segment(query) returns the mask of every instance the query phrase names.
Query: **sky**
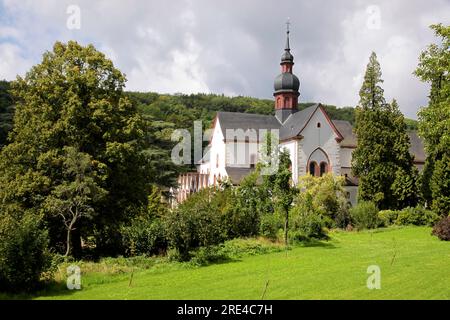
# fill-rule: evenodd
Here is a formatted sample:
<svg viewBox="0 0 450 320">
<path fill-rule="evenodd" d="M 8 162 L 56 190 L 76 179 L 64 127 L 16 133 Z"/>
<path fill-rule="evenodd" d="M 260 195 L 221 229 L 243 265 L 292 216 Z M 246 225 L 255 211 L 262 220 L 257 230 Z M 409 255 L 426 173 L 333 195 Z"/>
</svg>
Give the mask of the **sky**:
<svg viewBox="0 0 450 320">
<path fill-rule="evenodd" d="M 355 106 L 359 99 L 358 95 L 370 53 L 376 51 L 383 73 L 385 97 L 388 101 L 396 98 L 404 115 L 415 119 L 419 107 L 426 105 L 429 88 L 412 74 L 417 65 L 419 55 L 430 43 L 439 41 L 428 26 L 435 23 L 450 24 L 450 0 L 370 0 L 321 0 L 315 1 L 281 0 L 272 1 L 242 0 L 238 1 L 200 0 L 150 1 L 132 0 L 0 0 L 0 79 L 14 80 L 18 74 L 22 76 L 35 64 L 40 62 L 45 51 L 51 50 L 55 41 L 76 40 L 83 44 L 93 43 L 97 49 L 105 53 L 127 77 L 127 90 L 166 93 L 215 93 L 233 96 L 239 95 L 273 99 L 273 79 L 281 72 L 279 64 L 285 42 L 286 20 L 290 21 L 291 50 L 295 60 L 294 72 L 300 79 L 300 102 L 318 102 L 340 106 Z"/>
</svg>

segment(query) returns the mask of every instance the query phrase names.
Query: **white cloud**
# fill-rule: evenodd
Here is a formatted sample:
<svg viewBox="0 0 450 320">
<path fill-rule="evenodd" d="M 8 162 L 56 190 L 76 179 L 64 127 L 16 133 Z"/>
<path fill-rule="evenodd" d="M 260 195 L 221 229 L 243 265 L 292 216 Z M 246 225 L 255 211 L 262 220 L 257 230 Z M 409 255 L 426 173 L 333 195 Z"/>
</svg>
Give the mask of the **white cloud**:
<svg viewBox="0 0 450 320">
<path fill-rule="evenodd" d="M 284 44 L 284 23 L 287 15 L 291 16 L 291 42 L 296 64 L 294 70 L 301 80 L 302 101 L 319 101 L 340 106 L 356 105 L 364 71 L 371 51 L 377 51 L 383 72 L 386 99 L 397 98 L 402 109 L 409 117 L 414 117 L 418 107 L 426 102 L 427 87 L 411 74 L 417 64 L 417 58 L 426 45 L 436 40 L 428 29 L 429 24 L 438 22 L 449 23 L 450 7 L 447 0 L 413 1 L 373 0 L 371 4 L 380 8 L 380 29 L 367 28 L 370 12 L 365 1 L 355 0 L 338 3 L 322 0 L 312 2 L 287 0 L 282 3 L 275 0 L 264 1 L 250 0 L 238 3 L 201 0 L 158 1 L 84 0 L 0 0 L 0 42 L 0 77 L 11 79 L 29 69 L 31 65 L 39 62 L 44 51 L 50 49 L 55 41 L 74 39 L 84 44 L 93 43 L 110 58 L 128 76 L 127 90 L 170 92 L 210 92 L 271 98 L 273 80 L 279 71 L 278 63 Z M 66 29 L 66 7 L 73 4 L 79 5 L 81 12 L 81 30 Z"/>
</svg>

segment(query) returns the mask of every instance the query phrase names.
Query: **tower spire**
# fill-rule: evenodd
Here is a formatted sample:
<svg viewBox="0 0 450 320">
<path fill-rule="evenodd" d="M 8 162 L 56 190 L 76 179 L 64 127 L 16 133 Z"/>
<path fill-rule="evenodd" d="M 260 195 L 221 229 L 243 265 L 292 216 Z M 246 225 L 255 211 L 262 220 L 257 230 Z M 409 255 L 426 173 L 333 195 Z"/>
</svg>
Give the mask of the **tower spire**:
<svg viewBox="0 0 450 320">
<path fill-rule="evenodd" d="M 283 53 L 281 57 L 281 73 L 276 77 L 274 82 L 275 112 L 277 119 L 283 124 L 289 116 L 298 110 L 299 84 L 299 80 L 293 73 L 294 58 L 290 51 L 290 22 L 288 17 L 286 24 L 286 45 Z"/>
<path fill-rule="evenodd" d="M 289 35 L 290 31 L 289 29 L 290 25 L 290 20 L 288 17 L 286 24 L 286 33 L 287 35 L 286 40 L 286 44 L 285 49 L 286 51 L 290 51 Z"/>
</svg>

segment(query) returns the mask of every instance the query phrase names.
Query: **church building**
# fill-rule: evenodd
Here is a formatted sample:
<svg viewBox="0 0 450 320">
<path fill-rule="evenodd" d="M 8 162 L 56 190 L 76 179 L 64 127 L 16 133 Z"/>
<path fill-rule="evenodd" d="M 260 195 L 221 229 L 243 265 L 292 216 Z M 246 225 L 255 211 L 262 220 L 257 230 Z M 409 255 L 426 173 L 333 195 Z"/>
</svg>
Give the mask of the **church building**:
<svg viewBox="0 0 450 320">
<path fill-rule="evenodd" d="M 263 133 L 277 130 L 281 149 L 289 150 L 293 183 L 297 183 L 299 177 L 309 174 L 317 176 L 330 172 L 336 175 L 345 177 L 345 186 L 349 200 L 352 204 L 356 204 L 358 181 L 357 177 L 352 176 L 351 169 L 352 151 L 356 148 L 357 140 L 350 122 L 330 119 L 324 107 L 319 103 L 299 111 L 298 106 L 300 81 L 293 72 L 294 58 L 290 51 L 289 34 L 288 30 L 284 52 L 281 57 L 281 72 L 274 80 L 274 115 L 262 115 L 246 113 L 224 112 L 217 112 L 212 125 L 212 134 L 207 152 L 201 161 L 197 165 L 197 171 L 181 175 L 178 180 L 179 185 L 176 196 L 178 202 L 185 200 L 190 194 L 203 188 L 216 185 L 221 181 L 227 180 L 236 185 L 247 175 L 252 171 L 259 160 L 261 143 L 264 139 Z M 415 164 L 421 169 L 425 161 L 425 155 L 423 145 L 416 133 L 411 131 L 409 135 L 411 144 L 410 151 L 414 156 Z M 244 135 L 235 134 L 240 132 Z"/>
</svg>

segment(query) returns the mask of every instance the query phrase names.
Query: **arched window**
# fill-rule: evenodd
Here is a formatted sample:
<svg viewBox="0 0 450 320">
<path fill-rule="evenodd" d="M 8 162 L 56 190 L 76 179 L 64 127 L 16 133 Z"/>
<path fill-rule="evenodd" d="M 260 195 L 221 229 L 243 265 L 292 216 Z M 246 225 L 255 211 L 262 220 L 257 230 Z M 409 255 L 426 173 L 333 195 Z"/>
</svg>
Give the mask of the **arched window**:
<svg viewBox="0 0 450 320">
<path fill-rule="evenodd" d="M 321 176 L 326 173 L 327 173 L 328 166 L 327 163 L 323 162 L 321 162 L 320 167 L 320 176 Z"/>
<path fill-rule="evenodd" d="M 316 171 L 316 163 L 314 162 L 310 162 L 309 167 L 309 173 L 314 176 Z"/>
<path fill-rule="evenodd" d="M 317 124 L 317 128 L 320 128 L 321 127 L 321 123 L 319 121 Z"/>
<path fill-rule="evenodd" d="M 285 97 L 284 100 L 284 105 L 285 107 L 289 107 L 290 103 L 290 101 L 289 97 Z"/>
</svg>

